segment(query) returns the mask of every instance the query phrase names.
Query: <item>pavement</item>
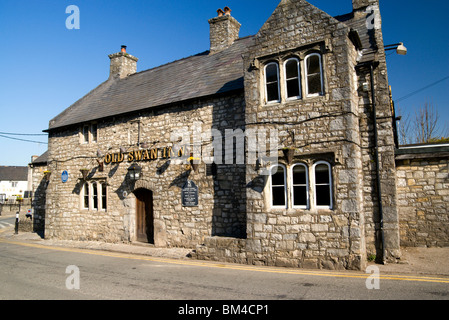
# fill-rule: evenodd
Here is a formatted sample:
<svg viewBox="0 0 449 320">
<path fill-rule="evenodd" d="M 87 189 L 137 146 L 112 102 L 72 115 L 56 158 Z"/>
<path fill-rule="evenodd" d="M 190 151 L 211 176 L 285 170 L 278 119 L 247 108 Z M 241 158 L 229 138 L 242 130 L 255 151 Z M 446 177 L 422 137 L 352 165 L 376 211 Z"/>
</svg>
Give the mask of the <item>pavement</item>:
<svg viewBox="0 0 449 320">
<path fill-rule="evenodd" d="M 51 239 L 44 239 L 36 233 L 32 232 L 20 232 L 16 235 L 12 226 L 0 230 L 0 240 L 39 244 L 45 246 L 107 251 L 112 252 L 141 255 L 172 259 L 187 259 L 191 260 L 190 255 L 193 249 L 177 248 L 157 248 L 150 244 L 136 243 L 129 244 L 121 243 L 106 243 L 94 241 L 78 241 Z M 396 274 L 404 274 L 449 276 L 449 248 L 406 247 L 401 249 L 402 256 L 398 263 L 375 264 L 381 273 Z"/>
</svg>

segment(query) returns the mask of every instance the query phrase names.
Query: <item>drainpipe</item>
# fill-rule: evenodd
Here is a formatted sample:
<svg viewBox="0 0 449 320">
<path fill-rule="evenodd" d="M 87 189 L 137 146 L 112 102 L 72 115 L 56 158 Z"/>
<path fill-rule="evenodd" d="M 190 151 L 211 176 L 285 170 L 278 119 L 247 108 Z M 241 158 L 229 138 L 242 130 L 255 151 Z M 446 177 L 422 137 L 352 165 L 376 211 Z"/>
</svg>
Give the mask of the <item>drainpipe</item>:
<svg viewBox="0 0 449 320">
<path fill-rule="evenodd" d="M 370 63 L 370 73 L 371 91 L 373 111 L 374 131 L 375 154 L 376 164 L 377 186 L 378 199 L 379 213 L 380 225 L 380 229 L 382 244 L 382 264 L 385 264 L 385 242 L 383 221 L 383 217 L 382 194 L 381 187 L 380 170 L 380 166 L 378 146 L 378 139 L 377 120 L 376 101 L 375 97 L 374 80 L 374 68 L 373 63 Z"/>
</svg>

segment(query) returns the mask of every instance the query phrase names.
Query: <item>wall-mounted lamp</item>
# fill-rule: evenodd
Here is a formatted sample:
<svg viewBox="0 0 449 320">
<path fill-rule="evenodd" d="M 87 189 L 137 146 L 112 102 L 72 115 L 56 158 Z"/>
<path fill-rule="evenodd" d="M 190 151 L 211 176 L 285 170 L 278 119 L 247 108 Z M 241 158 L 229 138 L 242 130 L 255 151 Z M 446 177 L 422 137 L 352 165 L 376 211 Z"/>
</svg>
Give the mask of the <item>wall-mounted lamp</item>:
<svg viewBox="0 0 449 320">
<path fill-rule="evenodd" d="M 88 175 L 89 171 L 90 170 L 86 168 L 81 168 L 83 169 L 80 169 L 81 174 L 82 173 L 83 180 L 87 180 Z"/>
<path fill-rule="evenodd" d="M 47 182 L 48 181 L 50 180 L 51 172 L 52 171 L 47 170 L 45 171 L 44 172 L 44 176 Z"/>
<path fill-rule="evenodd" d="M 193 157 L 193 153 L 192 152 L 188 160 L 190 164 L 190 166 L 194 172 L 197 172 L 199 167 L 200 159 L 201 158 Z"/>
<path fill-rule="evenodd" d="M 406 55 L 407 53 L 407 49 L 403 44 L 401 41 L 400 43 L 389 45 L 384 46 L 385 51 L 394 50 L 396 50 L 396 53 L 400 55 Z"/>
<path fill-rule="evenodd" d="M 136 181 L 140 179 L 142 175 L 142 168 L 138 165 L 135 163 L 133 163 L 128 169 L 129 174 L 130 178 L 132 181 Z"/>
</svg>

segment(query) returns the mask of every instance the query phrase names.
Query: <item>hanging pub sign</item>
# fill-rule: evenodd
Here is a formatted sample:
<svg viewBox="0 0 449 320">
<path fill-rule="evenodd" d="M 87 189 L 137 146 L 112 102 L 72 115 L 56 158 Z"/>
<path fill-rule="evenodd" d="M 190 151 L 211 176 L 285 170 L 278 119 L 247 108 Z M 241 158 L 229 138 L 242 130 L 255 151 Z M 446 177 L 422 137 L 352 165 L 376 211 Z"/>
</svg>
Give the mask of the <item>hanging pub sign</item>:
<svg viewBox="0 0 449 320">
<path fill-rule="evenodd" d="M 187 180 L 182 189 L 181 194 L 182 201 L 182 205 L 186 207 L 193 207 L 198 206 L 198 188 L 193 181 L 189 180 Z"/>
</svg>

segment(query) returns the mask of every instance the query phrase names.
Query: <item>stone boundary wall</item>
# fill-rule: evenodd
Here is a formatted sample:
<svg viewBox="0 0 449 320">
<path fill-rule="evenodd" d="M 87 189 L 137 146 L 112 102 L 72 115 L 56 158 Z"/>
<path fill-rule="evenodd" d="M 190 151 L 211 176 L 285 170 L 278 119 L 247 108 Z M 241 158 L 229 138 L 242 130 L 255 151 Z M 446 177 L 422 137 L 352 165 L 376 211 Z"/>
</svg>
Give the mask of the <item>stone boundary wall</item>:
<svg viewBox="0 0 449 320">
<path fill-rule="evenodd" d="M 449 157 L 444 158 L 399 160 L 397 164 L 397 171 L 398 183 L 397 187 L 399 208 L 401 246 L 418 247 L 449 247 Z"/>
</svg>

